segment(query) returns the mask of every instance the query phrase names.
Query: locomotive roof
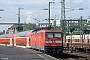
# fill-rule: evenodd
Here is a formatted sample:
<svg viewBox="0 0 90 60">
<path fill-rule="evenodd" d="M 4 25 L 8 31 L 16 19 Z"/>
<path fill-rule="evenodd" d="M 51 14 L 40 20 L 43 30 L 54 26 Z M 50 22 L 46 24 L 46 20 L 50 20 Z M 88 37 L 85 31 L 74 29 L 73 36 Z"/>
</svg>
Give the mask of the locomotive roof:
<svg viewBox="0 0 90 60">
<path fill-rule="evenodd" d="M 40 27 L 35 29 L 31 32 L 36 32 L 42 30 L 51 30 L 52 27 Z"/>
</svg>

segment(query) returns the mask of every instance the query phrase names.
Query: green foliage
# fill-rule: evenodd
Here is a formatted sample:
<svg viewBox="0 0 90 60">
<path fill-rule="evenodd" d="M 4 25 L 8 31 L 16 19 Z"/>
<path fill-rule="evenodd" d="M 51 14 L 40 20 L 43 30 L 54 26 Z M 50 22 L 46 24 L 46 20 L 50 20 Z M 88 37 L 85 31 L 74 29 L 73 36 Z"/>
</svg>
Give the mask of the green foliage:
<svg viewBox="0 0 90 60">
<path fill-rule="evenodd" d="M 29 30 L 31 30 L 36 28 L 39 27 L 35 25 L 37 24 L 28 23 L 28 27 L 27 25 L 24 29 L 24 31 Z"/>
<path fill-rule="evenodd" d="M 61 28 L 61 26 L 56 26 L 54 25 L 52 26 L 54 30 L 60 30 Z"/>
<path fill-rule="evenodd" d="M 80 34 L 80 29 L 81 31 L 80 27 L 80 23 L 76 24 L 78 23 L 71 22 L 70 25 L 71 26 L 69 26 L 64 27 L 67 29 L 65 31 L 67 35 L 69 35 L 70 29 L 70 28 L 74 28 L 74 32 L 73 30 L 72 34 L 76 35 Z M 90 22 L 89 22 L 85 25 L 86 24 L 82 24 L 82 30 L 84 30 L 88 28 L 89 28 L 88 25 Z M 68 33 L 67 34 L 67 32 L 68 32 Z"/>
<path fill-rule="evenodd" d="M 90 25 L 90 19 L 88 22 L 88 25 Z"/>
<path fill-rule="evenodd" d="M 77 35 L 80 34 L 80 29 L 81 31 L 80 27 L 80 23 L 70 22 L 69 26 L 65 26 L 64 28 L 66 35 L 69 35 L 70 29 L 70 28 L 74 28 L 74 31 L 71 33 L 76 35 L 77 33 Z M 29 23 L 27 27 L 24 28 L 24 32 L 26 30 L 31 30 L 39 27 L 35 25 L 37 24 L 35 24 Z M 84 24 L 82 24 L 82 30 L 84 30 L 88 28 L 90 28 L 89 25 L 90 27 L 90 19 L 86 25 Z M 60 30 L 61 28 L 61 26 L 56 26 L 54 25 L 52 26 L 54 30 Z"/>
<path fill-rule="evenodd" d="M 79 35 L 80 33 L 80 31 L 75 31 L 71 34 L 75 35 Z"/>
</svg>

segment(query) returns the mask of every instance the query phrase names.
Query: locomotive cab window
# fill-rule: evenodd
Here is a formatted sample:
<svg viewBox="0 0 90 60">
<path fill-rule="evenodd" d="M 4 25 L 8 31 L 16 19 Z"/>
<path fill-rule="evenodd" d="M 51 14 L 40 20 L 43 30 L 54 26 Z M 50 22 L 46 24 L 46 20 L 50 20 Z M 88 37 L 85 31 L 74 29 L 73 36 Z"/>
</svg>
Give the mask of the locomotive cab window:
<svg viewBox="0 0 90 60">
<path fill-rule="evenodd" d="M 47 32 L 46 35 L 47 38 L 61 38 L 61 33 L 57 32 Z"/>
<path fill-rule="evenodd" d="M 53 38 L 53 33 L 46 33 L 46 37 L 49 38 Z"/>
<path fill-rule="evenodd" d="M 54 37 L 59 38 L 61 38 L 61 33 L 54 33 Z"/>
</svg>

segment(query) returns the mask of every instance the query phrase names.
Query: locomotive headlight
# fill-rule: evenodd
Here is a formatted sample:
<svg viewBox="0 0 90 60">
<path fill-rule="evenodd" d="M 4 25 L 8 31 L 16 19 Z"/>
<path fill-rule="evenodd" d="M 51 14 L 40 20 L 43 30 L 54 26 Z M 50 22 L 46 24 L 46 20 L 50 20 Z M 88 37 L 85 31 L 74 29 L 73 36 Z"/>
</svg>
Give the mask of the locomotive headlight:
<svg viewBox="0 0 90 60">
<path fill-rule="evenodd" d="M 46 43 L 52 43 L 52 41 L 50 40 L 46 40 Z"/>
</svg>

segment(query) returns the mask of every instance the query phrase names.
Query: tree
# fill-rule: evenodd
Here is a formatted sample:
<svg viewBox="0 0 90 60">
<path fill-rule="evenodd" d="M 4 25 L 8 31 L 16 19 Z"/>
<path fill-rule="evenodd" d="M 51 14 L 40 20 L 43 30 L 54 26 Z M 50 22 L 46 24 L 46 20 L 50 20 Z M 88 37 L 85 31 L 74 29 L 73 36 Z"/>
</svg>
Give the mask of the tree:
<svg viewBox="0 0 90 60">
<path fill-rule="evenodd" d="M 28 24 L 24 29 L 24 31 L 29 30 L 31 30 L 36 28 L 39 27 L 35 25 L 37 24 L 32 23 L 28 23 Z"/>
<path fill-rule="evenodd" d="M 72 32 L 72 35 L 74 31 L 76 30 L 77 24 L 75 24 L 75 22 L 70 22 L 69 26 L 66 26 L 66 35 L 69 35 L 69 32 Z M 74 29 L 74 30 L 73 30 Z M 73 31 L 73 32 L 72 32 Z"/>
<path fill-rule="evenodd" d="M 60 30 L 61 28 L 61 26 L 56 26 L 54 25 L 52 26 L 54 30 Z"/>
<path fill-rule="evenodd" d="M 89 31 L 90 29 L 90 18 L 87 24 Z"/>
</svg>

